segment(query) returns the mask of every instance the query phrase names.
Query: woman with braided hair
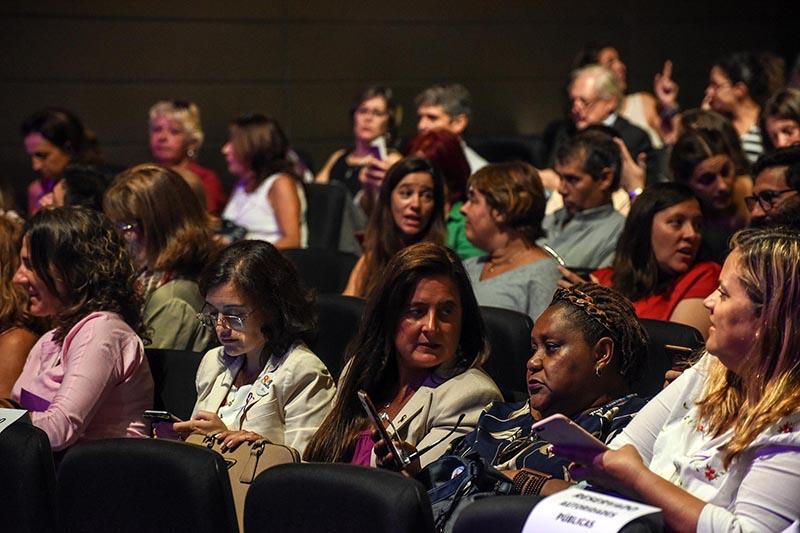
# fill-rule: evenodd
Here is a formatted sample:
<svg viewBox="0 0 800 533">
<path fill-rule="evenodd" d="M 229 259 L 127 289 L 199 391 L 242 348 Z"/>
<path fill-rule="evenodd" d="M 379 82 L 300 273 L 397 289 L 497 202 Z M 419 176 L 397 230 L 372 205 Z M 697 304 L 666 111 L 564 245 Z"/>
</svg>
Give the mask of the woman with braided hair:
<svg viewBox="0 0 800 533">
<path fill-rule="evenodd" d="M 583 282 L 557 290 L 550 304 L 538 318 L 531 333 L 531 356 L 527 363 L 528 400 L 516 403 L 492 403 L 482 413 L 475 430 L 453 444 L 451 454 L 463 457 L 477 453 L 487 463 L 506 474 L 524 494 L 549 494 L 568 486 L 567 466 L 570 462 L 548 453 L 549 444 L 530 430 L 534 422 L 554 414 L 563 414 L 606 443 L 626 425 L 646 402 L 630 392 L 630 385 L 637 375 L 646 355 L 647 337 L 629 302 L 616 291 L 596 284 Z"/>
<path fill-rule="evenodd" d="M 666 528 L 677 531 L 785 531 L 800 514 L 800 389 L 800 237 L 796 230 L 780 227 L 740 231 L 732 240 L 733 248 L 721 271 L 718 289 L 704 301 L 711 314 L 711 326 L 704 356 L 650 402 L 610 446 L 611 450 L 600 453 L 557 446 L 555 452 L 578 463 L 569 469 L 574 478 L 587 479 L 661 508 Z"/>
<path fill-rule="evenodd" d="M 30 301 L 29 313 L 35 317 L 50 318 L 54 328 L 43 335 L 32 348 L 21 374 L 11 391 L 11 398 L 30 412 L 32 423 L 47 433 L 53 451 L 59 451 L 83 440 L 117 437 L 146 437 L 149 429 L 142 416 L 143 411 L 152 407 L 153 383 L 140 335 L 144 335 L 140 298 L 134 289 L 135 275 L 133 265 L 122 241 L 109 219 L 96 211 L 80 207 L 63 207 L 39 211 L 27 224 L 20 255 L 20 265 L 12 280 L 27 293 Z"/>
</svg>

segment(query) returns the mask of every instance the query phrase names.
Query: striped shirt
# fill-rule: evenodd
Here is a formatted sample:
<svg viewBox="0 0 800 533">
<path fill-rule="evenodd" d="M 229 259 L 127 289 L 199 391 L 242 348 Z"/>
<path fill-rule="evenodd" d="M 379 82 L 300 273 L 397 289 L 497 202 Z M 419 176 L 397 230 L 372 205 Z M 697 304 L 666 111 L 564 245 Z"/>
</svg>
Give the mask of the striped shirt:
<svg viewBox="0 0 800 533">
<path fill-rule="evenodd" d="M 751 164 L 756 162 L 756 161 L 764 152 L 762 141 L 762 135 L 758 123 L 756 123 L 740 137 L 742 148 L 745 153 L 746 157 Z"/>
</svg>

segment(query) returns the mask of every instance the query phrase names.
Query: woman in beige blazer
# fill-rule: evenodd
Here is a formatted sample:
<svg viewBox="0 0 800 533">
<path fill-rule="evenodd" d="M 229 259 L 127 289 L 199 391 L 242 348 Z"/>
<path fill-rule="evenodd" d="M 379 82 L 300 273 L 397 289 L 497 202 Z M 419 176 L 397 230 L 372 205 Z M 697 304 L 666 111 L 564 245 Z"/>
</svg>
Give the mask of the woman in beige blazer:
<svg viewBox="0 0 800 533">
<path fill-rule="evenodd" d="M 196 381 L 198 397 L 191 420 L 174 424 L 174 431 L 213 434 L 230 447 L 235 447 L 240 441 L 263 437 L 275 443 L 288 445 L 302 453 L 309 439 L 329 411 L 335 391 L 333 379 L 325 366 L 305 345 L 315 326 L 314 299 L 301 287 L 296 269 L 269 243 L 262 241 L 240 241 L 226 248 L 204 272 L 200 285 L 206 301 L 201 319 L 206 326 L 214 330 L 222 346 L 206 353 L 199 367 Z"/>
<path fill-rule="evenodd" d="M 403 446 L 412 455 L 416 449 L 434 448 L 420 456 L 421 463 L 425 464 L 439 457 L 451 440 L 472 430 L 483 406 L 502 397 L 495 384 L 479 367 L 487 353 L 483 322 L 467 275 L 458 257 L 445 247 L 431 243 L 418 243 L 399 251 L 388 264 L 366 304 L 362 325 L 348 352 L 348 360 L 332 410 L 306 448 L 304 460 L 376 465 L 371 426 L 357 396 L 359 390 L 366 391 Z"/>
</svg>

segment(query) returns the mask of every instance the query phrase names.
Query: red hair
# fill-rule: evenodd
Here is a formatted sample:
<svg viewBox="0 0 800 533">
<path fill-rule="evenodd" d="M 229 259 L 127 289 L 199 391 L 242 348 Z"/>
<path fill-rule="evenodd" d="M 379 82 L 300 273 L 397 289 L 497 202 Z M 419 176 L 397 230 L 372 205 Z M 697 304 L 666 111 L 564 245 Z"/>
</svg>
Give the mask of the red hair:
<svg viewBox="0 0 800 533">
<path fill-rule="evenodd" d="M 465 156 L 458 136 L 445 129 L 438 128 L 416 135 L 409 143 L 407 149 L 407 155 L 419 155 L 430 160 L 443 176 L 447 189 L 447 199 L 450 204 L 465 198 L 467 181 L 470 175 L 470 168 Z"/>
</svg>

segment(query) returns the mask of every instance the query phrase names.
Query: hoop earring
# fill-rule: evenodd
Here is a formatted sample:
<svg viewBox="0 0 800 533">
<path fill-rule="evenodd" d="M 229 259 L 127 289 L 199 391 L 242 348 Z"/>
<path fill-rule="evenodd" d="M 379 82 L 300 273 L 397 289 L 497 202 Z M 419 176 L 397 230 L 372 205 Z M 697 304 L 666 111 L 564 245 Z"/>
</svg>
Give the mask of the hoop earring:
<svg viewBox="0 0 800 533">
<path fill-rule="evenodd" d="M 596 367 L 595 368 L 595 374 L 598 378 L 601 377 L 601 368 L 602 367 L 598 366 Z"/>
</svg>

